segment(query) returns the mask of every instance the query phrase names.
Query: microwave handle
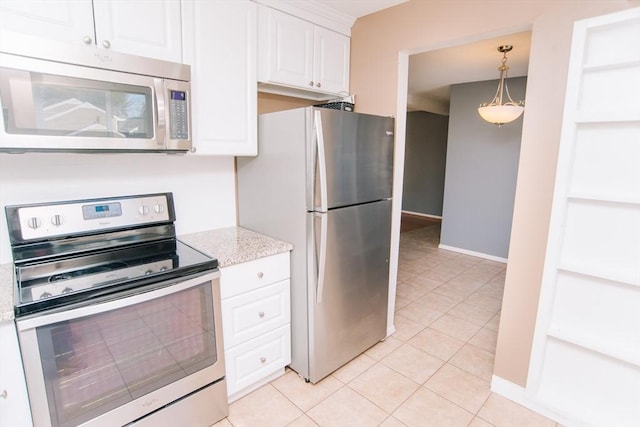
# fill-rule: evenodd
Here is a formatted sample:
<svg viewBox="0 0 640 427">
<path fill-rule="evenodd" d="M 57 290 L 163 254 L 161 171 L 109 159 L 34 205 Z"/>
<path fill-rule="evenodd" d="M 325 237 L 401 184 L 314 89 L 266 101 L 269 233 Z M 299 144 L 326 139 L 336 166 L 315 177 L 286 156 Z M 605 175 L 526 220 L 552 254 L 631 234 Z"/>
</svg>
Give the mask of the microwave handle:
<svg viewBox="0 0 640 427">
<path fill-rule="evenodd" d="M 166 93 L 163 79 L 154 78 L 155 96 L 156 99 L 155 120 L 157 124 L 156 129 L 157 129 L 156 140 L 158 144 L 164 148 L 165 144 L 166 120 Z"/>
</svg>

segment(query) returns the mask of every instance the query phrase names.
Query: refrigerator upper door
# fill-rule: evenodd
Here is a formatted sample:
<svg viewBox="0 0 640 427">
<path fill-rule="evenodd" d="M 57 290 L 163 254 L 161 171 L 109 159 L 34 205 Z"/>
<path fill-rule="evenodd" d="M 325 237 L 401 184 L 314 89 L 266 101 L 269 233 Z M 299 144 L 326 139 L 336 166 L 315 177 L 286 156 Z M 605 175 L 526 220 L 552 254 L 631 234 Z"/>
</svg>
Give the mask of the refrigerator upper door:
<svg viewBox="0 0 640 427">
<path fill-rule="evenodd" d="M 390 233 L 391 219 L 391 199 L 331 210 L 326 213 L 308 212 L 308 271 L 309 338 L 309 379 L 315 383 L 381 340 L 386 336 L 389 274 Z"/>
<path fill-rule="evenodd" d="M 307 177 L 310 191 L 307 202 L 307 210 L 324 212 L 333 208 L 352 205 L 390 198 L 392 193 L 394 137 L 394 119 L 392 118 L 320 108 L 311 108 L 313 124 L 313 134 L 307 140 L 310 145 L 308 153 L 312 159 L 308 164 Z"/>
</svg>

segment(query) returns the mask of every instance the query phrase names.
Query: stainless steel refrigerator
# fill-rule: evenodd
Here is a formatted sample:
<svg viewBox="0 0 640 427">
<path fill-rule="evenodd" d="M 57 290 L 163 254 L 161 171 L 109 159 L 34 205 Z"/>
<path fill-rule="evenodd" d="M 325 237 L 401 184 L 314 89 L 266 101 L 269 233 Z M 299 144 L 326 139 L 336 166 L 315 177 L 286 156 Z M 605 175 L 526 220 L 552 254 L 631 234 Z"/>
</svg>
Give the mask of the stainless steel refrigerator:
<svg viewBox="0 0 640 427">
<path fill-rule="evenodd" d="M 291 256 L 291 288 L 292 368 L 306 379 L 315 383 L 386 337 L 387 321 L 394 138 L 394 119 L 390 118 L 314 107 L 308 107 L 260 115 L 258 135 L 259 141 L 258 156 L 254 158 L 238 158 L 237 166 L 239 225 L 293 243 L 294 247 Z"/>
</svg>

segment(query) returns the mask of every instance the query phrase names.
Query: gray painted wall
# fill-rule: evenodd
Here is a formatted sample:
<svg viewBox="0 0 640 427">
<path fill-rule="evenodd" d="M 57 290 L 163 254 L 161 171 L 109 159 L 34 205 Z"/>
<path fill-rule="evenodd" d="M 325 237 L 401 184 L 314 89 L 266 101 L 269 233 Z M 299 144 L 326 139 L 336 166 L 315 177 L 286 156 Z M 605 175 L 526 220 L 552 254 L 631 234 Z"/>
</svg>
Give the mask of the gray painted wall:
<svg viewBox="0 0 640 427">
<path fill-rule="evenodd" d="M 478 105 L 491 100 L 497 88 L 497 80 L 456 85 L 452 86 L 443 207 L 443 217 L 440 244 L 507 259 L 511 228 L 522 128 L 522 116 L 515 121 L 500 127 L 488 123 L 481 119 L 477 112 Z M 525 99 L 526 77 L 508 79 L 508 86 L 513 100 Z"/>
<path fill-rule="evenodd" d="M 442 216 L 443 196 L 444 192 L 445 168 L 449 117 L 426 112 L 411 112 L 407 114 L 406 130 L 405 163 L 403 186 L 402 210 L 436 216 Z"/>
</svg>

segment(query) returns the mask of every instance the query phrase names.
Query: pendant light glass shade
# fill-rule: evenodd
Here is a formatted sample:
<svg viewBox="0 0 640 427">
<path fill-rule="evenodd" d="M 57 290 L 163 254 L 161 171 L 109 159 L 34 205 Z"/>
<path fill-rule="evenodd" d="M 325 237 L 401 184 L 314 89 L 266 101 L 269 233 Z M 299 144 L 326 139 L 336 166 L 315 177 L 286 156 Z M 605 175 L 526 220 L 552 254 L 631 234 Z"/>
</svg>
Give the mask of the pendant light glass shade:
<svg viewBox="0 0 640 427">
<path fill-rule="evenodd" d="M 482 118 L 488 122 L 499 125 L 511 122 L 518 118 L 524 112 L 524 107 L 517 105 L 508 105 L 491 105 L 478 108 L 478 112 Z"/>
<path fill-rule="evenodd" d="M 481 104 L 478 109 L 478 112 L 482 118 L 488 122 L 495 124 L 499 126 L 511 122 L 520 117 L 524 110 L 524 101 L 515 102 L 510 96 L 506 82 L 507 75 L 509 67 L 506 64 L 506 53 L 512 50 L 513 46 L 509 45 L 498 46 L 498 51 L 503 53 L 502 65 L 497 69 L 500 71 L 500 78 L 496 94 L 490 102 Z M 503 103 L 503 95 L 505 92 L 508 101 Z"/>
</svg>

